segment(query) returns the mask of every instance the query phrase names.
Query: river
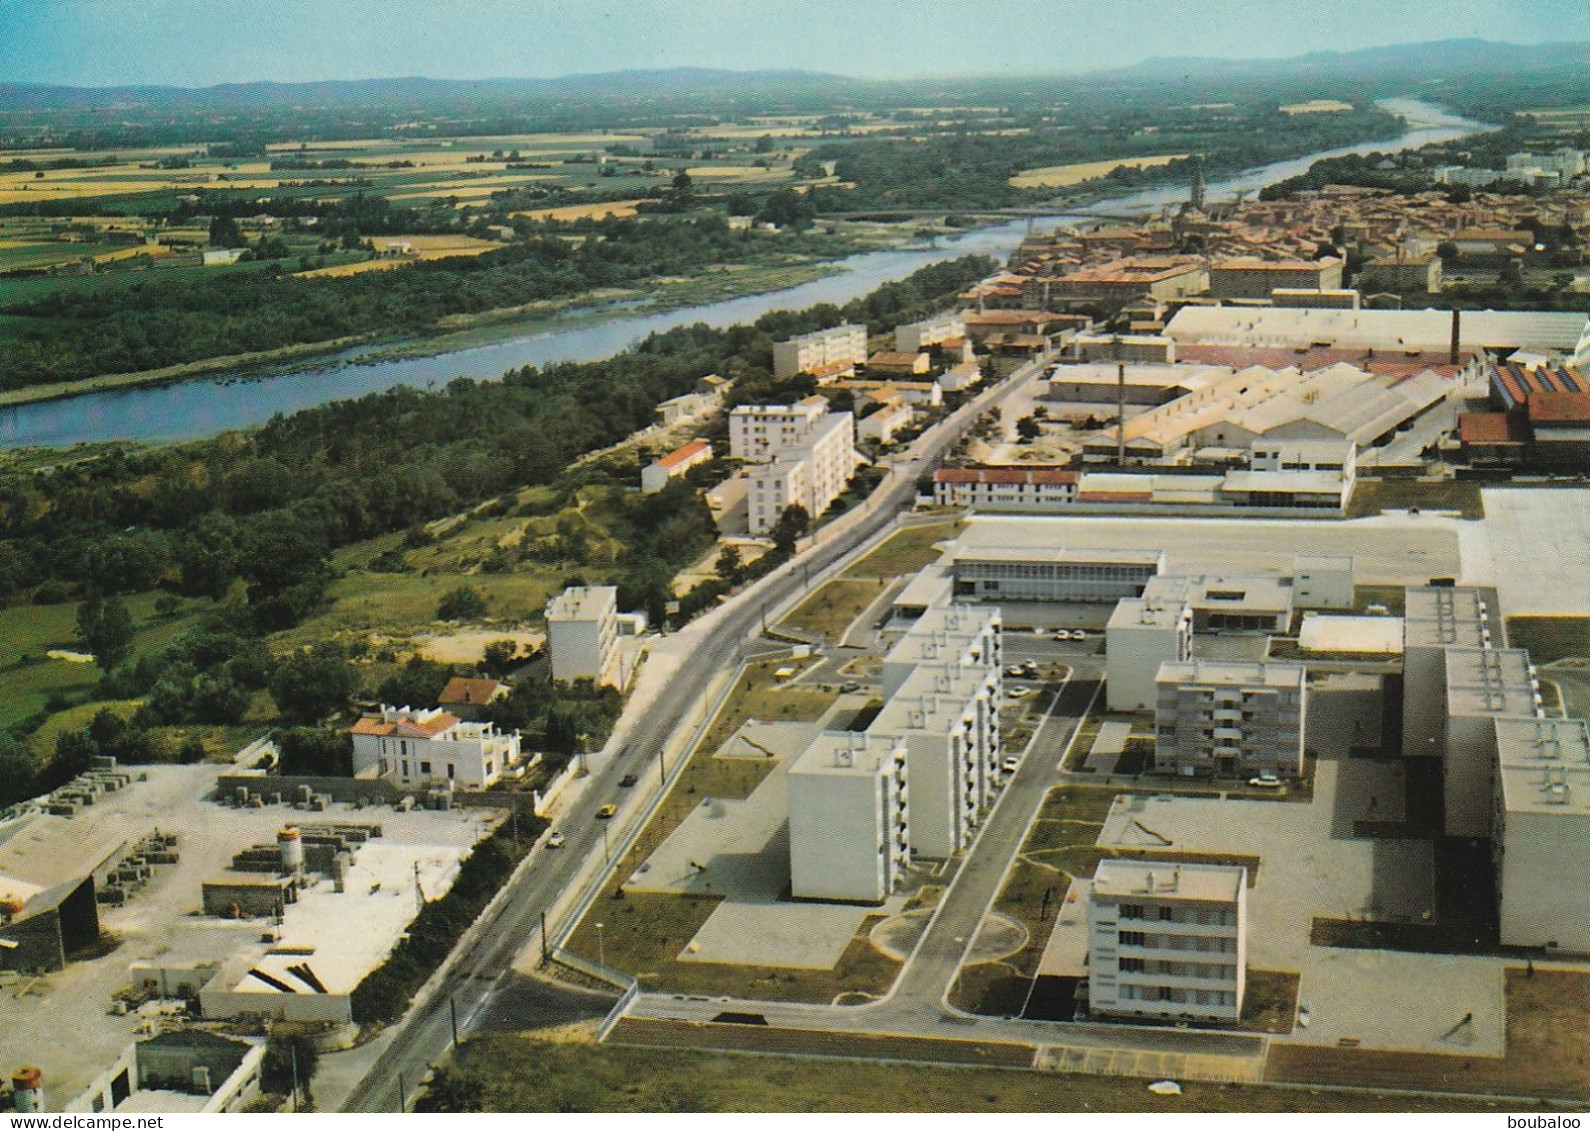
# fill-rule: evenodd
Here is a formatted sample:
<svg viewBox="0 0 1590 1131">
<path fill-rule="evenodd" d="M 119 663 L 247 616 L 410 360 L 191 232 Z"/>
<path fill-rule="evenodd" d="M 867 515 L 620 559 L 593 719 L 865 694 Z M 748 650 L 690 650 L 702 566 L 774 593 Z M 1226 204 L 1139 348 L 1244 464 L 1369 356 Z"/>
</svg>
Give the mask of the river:
<svg viewBox="0 0 1590 1131">
<path fill-rule="evenodd" d="M 819 303 L 844 303 L 930 263 L 970 254 L 988 254 L 1003 261 L 1027 232 L 1025 220 L 968 232 L 932 249 L 877 251 L 838 260 L 839 273 L 791 288 L 655 314 L 620 317 L 566 331 L 550 331 L 442 354 L 353 364 L 370 349 L 363 346 L 317 360 L 166 384 L 97 393 L 0 409 L 0 447 L 66 447 L 76 443 L 121 440 L 153 442 L 189 439 L 260 425 L 274 416 L 403 385 L 435 388 L 458 376 L 495 380 L 509 369 L 565 361 L 589 361 L 614 355 L 652 333 L 698 322 L 720 327 L 749 322 L 770 310 L 803 308 Z M 1410 128 L 1401 138 L 1326 151 L 1257 168 L 1207 186 L 1211 199 L 1257 188 L 1303 173 L 1315 160 L 1352 153 L 1395 152 L 1461 137 L 1487 128 L 1415 99 L 1390 99 L 1379 104 L 1404 118 Z M 1164 186 L 1094 203 L 1071 214 L 1036 221 L 1040 230 L 1090 214 L 1148 212 L 1185 199 L 1187 186 Z"/>
</svg>

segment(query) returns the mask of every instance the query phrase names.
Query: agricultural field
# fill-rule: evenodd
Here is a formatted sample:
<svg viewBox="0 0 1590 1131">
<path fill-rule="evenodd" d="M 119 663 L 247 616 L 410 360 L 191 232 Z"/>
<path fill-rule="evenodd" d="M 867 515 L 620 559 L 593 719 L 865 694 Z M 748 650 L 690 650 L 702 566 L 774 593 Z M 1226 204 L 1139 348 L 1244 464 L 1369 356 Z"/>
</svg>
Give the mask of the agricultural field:
<svg viewBox="0 0 1590 1131">
<path fill-rule="evenodd" d="M 1107 175 L 1117 168 L 1153 168 L 1162 166 L 1189 156 L 1183 153 L 1077 163 L 1027 170 L 1010 179 L 1010 185 L 1020 188 L 1066 187 Z"/>
<path fill-rule="evenodd" d="M 1320 113 L 1331 113 L 1352 111 L 1353 107 L 1351 103 L 1330 99 L 1314 99 L 1305 102 L 1279 106 L 1281 112 L 1290 115 Z"/>
</svg>

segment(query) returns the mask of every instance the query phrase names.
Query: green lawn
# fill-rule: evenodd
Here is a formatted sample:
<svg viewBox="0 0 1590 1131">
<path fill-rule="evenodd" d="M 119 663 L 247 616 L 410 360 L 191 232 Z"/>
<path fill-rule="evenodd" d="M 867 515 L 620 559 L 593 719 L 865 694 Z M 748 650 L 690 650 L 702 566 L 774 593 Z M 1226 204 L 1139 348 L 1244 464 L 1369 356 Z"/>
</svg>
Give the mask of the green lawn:
<svg viewBox="0 0 1590 1131">
<path fill-rule="evenodd" d="M 809 632 L 822 634 L 830 644 L 837 644 L 846 630 L 882 592 L 881 581 L 840 578 L 826 583 L 785 618 L 784 624 Z"/>
<path fill-rule="evenodd" d="M 1566 658 L 1590 659 L 1590 617 L 1560 616 L 1521 616 L 1507 618 L 1506 625 L 1509 646 L 1529 650 L 1531 661 L 1539 665 Z"/>
<path fill-rule="evenodd" d="M 1408 479 L 1360 479 L 1355 487 L 1347 514 L 1351 518 L 1377 515 L 1384 510 L 1416 507 L 1423 511 L 1457 511 L 1466 519 L 1479 519 L 1485 517 L 1480 486 L 1476 483 L 1465 481 L 1428 482 Z"/>
<path fill-rule="evenodd" d="M 42 711 L 48 698 L 56 694 L 78 699 L 86 697 L 98 681 L 99 669 L 94 665 L 46 658 L 48 650 L 79 650 L 75 626 L 76 602 L 42 606 L 20 605 L 0 610 L 0 727 L 13 725 Z M 154 612 L 155 593 L 131 595 L 125 599 L 136 628 L 132 649 L 136 655 L 161 647 L 183 630 L 195 624 L 207 602 L 185 602 L 173 616 L 161 617 Z"/>
<path fill-rule="evenodd" d="M 899 531 L 877 548 L 844 572 L 844 577 L 896 577 L 916 572 L 938 559 L 939 551 L 935 548 L 938 543 L 957 538 L 967 524 L 959 520 L 908 527 Z"/>
</svg>

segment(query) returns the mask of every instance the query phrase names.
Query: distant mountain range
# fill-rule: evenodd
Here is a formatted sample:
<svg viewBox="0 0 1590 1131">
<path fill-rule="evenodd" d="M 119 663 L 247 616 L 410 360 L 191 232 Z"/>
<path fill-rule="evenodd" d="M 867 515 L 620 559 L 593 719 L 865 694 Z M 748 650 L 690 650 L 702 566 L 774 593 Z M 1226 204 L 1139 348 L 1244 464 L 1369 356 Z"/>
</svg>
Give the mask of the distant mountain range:
<svg viewBox="0 0 1590 1131">
<path fill-rule="evenodd" d="M 670 69 L 632 70 L 544 78 L 440 79 L 413 77 L 295 83 L 251 82 L 196 88 L 152 85 L 131 85 L 91 88 L 23 83 L 0 83 L 0 110 L 98 108 L 115 105 L 160 104 L 179 106 L 280 106 L 531 98 L 546 99 L 584 95 L 648 97 L 710 93 L 733 95 L 767 91 L 812 93 L 858 86 L 913 85 L 913 80 L 884 83 L 827 73 L 798 70 L 731 70 L 686 67 Z M 1590 65 L 1590 42 L 1520 45 L 1476 39 L 1456 39 L 1376 47 L 1346 52 L 1322 51 L 1284 59 L 1233 59 L 1198 57 L 1156 57 L 1126 66 L 1057 76 L 1065 80 L 1110 81 L 1216 81 L 1248 78 L 1385 76 L 1405 69 L 1421 73 L 1515 71 Z M 967 76 L 967 83 L 984 84 L 1000 80 Z M 954 81 L 941 77 L 930 81 L 941 87 Z"/>
<path fill-rule="evenodd" d="M 86 108 L 118 104 L 273 106 L 298 103 L 313 104 L 462 100 L 485 98 L 550 98 L 597 94 L 613 96 L 660 96 L 691 93 L 738 93 L 768 89 L 812 89 L 843 86 L 854 81 L 843 76 L 796 70 L 739 71 L 701 68 L 648 69 L 540 78 L 436 79 L 423 76 L 293 83 L 257 82 L 224 84 L 199 88 L 150 85 L 83 87 L 0 82 L 0 109 Z"/>
<path fill-rule="evenodd" d="M 1281 59 L 1235 59 L 1204 57 L 1155 57 L 1128 66 L 1095 72 L 1093 78 L 1160 79 L 1191 77 L 1210 79 L 1274 76 L 1280 70 L 1301 78 L 1313 73 L 1337 76 L 1380 75 L 1401 70 L 1489 72 L 1540 69 L 1575 65 L 1590 68 L 1590 41 L 1532 45 L 1520 45 L 1471 38 L 1371 47 L 1347 52 L 1322 51 Z"/>
</svg>

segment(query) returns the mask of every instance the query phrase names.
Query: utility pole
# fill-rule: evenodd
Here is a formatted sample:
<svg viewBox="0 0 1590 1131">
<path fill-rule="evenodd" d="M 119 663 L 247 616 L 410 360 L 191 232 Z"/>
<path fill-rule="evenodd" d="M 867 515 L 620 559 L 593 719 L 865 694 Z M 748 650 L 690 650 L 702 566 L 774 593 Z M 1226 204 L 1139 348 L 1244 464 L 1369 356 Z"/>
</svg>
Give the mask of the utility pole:
<svg viewBox="0 0 1590 1131">
<path fill-rule="evenodd" d="M 512 837 L 516 854 L 520 847 L 517 819 L 517 812 L 518 808 L 517 799 L 510 809 L 511 816 Z"/>
<path fill-rule="evenodd" d="M 667 772 L 665 762 L 665 747 L 659 746 L 658 758 L 660 785 L 666 787 Z"/>
<path fill-rule="evenodd" d="M 1125 468 L 1126 446 L 1124 427 L 1126 396 L 1125 361 L 1120 359 L 1120 354 L 1117 352 L 1118 361 L 1117 388 L 1117 467 Z M 1118 335 L 1116 341 L 1117 351 L 1120 345 Z"/>
<path fill-rule="evenodd" d="M 542 962 L 544 964 L 549 961 L 549 947 L 547 935 L 547 921 L 546 912 L 543 910 L 540 914 Z"/>
<path fill-rule="evenodd" d="M 400 1113 L 406 1113 L 407 1106 L 405 1080 L 403 1071 L 397 1072 L 398 1091 L 400 1102 Z"/>
<path fill-rule="evenodd" d="M 299 1082 L 296 1049 L 296 1045 L 289 1042 L 289 1049 L 292 1072 L 292 1110 L 295 1114 L 299 1109 Z"/>
<path fill-rule="evenodd" d="M 413 865 L 414 881 L 416 904 L 416 909 L 417 913 L 423 912 L 425 904 L 425 899 L 420 879 L 420 869 L 419 862 L 415 861 Z"/>
<path fill-rule="evenodd" d="M 456 1004 L 456 998 L 451 994 L 449 994 L 449 1002 L 452 1046 L 455 1051 L 459 1045 L 458 1022 Z"/>
</svg>

